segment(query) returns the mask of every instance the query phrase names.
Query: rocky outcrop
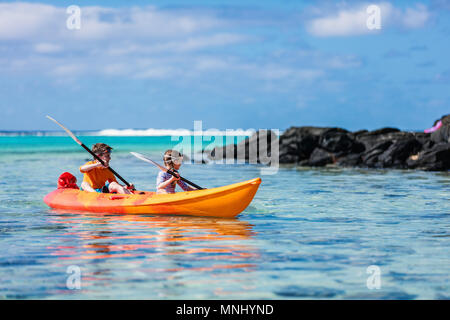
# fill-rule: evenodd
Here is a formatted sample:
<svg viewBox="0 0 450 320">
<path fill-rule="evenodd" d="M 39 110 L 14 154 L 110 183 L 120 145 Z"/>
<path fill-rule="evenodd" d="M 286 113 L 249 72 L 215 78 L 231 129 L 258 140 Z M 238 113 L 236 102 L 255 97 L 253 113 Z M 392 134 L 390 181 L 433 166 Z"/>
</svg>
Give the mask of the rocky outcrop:
<svg viewBox="0 0 450 320">
<path fill-rule="evenodd" d="M 442 125 L 440 129 L 431 133 L 431 140 L 436 143 L 443 143 L 450 142 L 450 115 L 445 115 L 447 116 L 444 116 L 440 119 L 436 120 L 435 125 L 438 121 L 442 121 Z"/>
<path fill-rule="evenodd" d="M 439 143 L 428 149 L 424 149 L 416 155 L 409 157 L 406 162 L 408 168 L 428 170 L 429 171 L 445 171 L 450 169 L 450 143 Z"/>
<path fill-rule="evenodd" d="M 322 127 L 292 127 L 285 131 L 279 138 L 271 131 L 261 131 L 237 145 L 229 145 L 207 151 L 208 159 L 217 160 L 230 158 L 243 160 L 252 163 L 268 163 L 261 159 L 261 154 L 274 159 L 274 150 L 278 152 L 278 160 L 280 164 L 289 164 L 318 167 L 329 165 L 348 167 L 415 169 L 431 171 L 445 171 L 450 170 L 450 115 L 446 115 L 435 122 L 442 121 L 442 126 L 437 130 L 431 133 L 417 132 L 405 132 L 395 128 L 384 128 L 372 131 L 363 130 L 351 132 L 341 128 Z M 267 139 L 266 143 L 261 144 L 261 139 Z"/>
<path fill-rule="evenodd" d="M 445 171 L 450 169 L 450 115 L 441 118 L 442 126 L 436 131 L 430 134 L 421 132 L 404 132 L 394 128 L 384 128 L 372 131 L 363 130 L 355 132 L 350 132 L 341 128 L 291 127 L 279 138 L 280 163 L 290 163 L 307 166 L 323 166 L 331 164 L 346 167 L 390 168 L 403 169 L 417 169 L 435 171 Z"/>
<path fill-rule="evenodd" d="M 203 159 L 213 160 L 216 161 L 229 159 L 255 164 L 260 163 L 270 165 L 272 156 L 277 156 L 278 152 L 278 137 L 276 133 L 270 130 L 261 130 L 238 144 L 232 144 L 221 147 L 216 147 L 211 150 L 203 150 Z M 277 154 L 271 154 L 273 150 Z M 278 156 L 276 160 L 278 161 Z"/>
</svg>

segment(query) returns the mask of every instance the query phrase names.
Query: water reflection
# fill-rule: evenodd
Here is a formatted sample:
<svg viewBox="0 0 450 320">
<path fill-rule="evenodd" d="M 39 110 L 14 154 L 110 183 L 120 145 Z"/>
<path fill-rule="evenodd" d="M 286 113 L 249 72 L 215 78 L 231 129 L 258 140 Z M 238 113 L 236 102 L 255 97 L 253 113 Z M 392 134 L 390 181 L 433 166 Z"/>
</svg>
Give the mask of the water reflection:
<svg viewBox="0 0 450 320">
<path fill-rule="evenodd" d="M 252 229 L 253 225 L 247 222 L 236 219 L 204 218 L 200 217 L 123 215 L 91 213 L 74 213 L 58 210 L 50 210 L 50 222 L 56 224 L 62 224 L 66 227 L 59 240 L 60 244 L 47 247 L 53 256 L 57 256 L 59 260 L 76 264 L 107 263 L 124 263 L 128 269 L 132 265 L 139 265 L 140 271 L 149 272 L 208 271 L 224 269 L 240 269 L 249 270 L 255 267 L 254 258 L 259 256 L 256 248 L 249 244 L 249 240 L 256 234 Z M 99 270 L 91 272 L 90 276 L 95 277 Z M 102 269 L 102 273 L 107 274 L 110 270 Z"/>
</svg>

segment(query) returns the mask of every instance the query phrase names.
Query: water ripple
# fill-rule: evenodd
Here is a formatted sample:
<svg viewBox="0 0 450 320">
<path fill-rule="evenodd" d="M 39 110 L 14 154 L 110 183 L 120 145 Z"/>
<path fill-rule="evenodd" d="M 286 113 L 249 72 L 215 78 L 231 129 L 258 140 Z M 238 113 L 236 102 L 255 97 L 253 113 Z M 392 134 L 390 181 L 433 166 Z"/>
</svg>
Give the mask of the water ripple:
<svg viewBox="0 0 450 320">
<path fill-rule="evenodd" d="M 49 210 L 42 200 L 44 195 L 54 189 L 58 175 L 65 171 L 73 172 L 81 180 L 78 168 L 87 156 L 81 151 L 69 154 L 39 151 L 28 157 L 24 154 L 0 154 L 3 169 L 0 173 L 0 182 L 8 181 L 8 188 L 0 188 L 0 299 L 448 299 L 450 292 L 448 273 L 450 261 L 450 206 L 448 191 L 450 174 L 399 170 L 384 170 L 325 168 L 281 168 L 276 175 L 262 176 L 263 182 L 251 205 L 236 219 L 218 219 L 148 215 L 137 216 Z M 182 169 L 185 176 L 201 185 L 212 187 L 252 178 L 260 174 L 259 167 L 244 165 L 234 166 L 212 165 L 185 165 Z M 124 153 L 113 159 L 115 170 L 140 187 L 153 190 L 157 171 L 144 163 L 131 161 Z M 381 289 L 372 291 L 367 288 L 367 267 L 377 265 L 381 273 Z M 81 290 L 71 290 L 67 287 L 68 269 L 72 266 L 79 267 L 81 274 Z M 127 148 L 132 149 L 143 144 L 133 144 L 124 139 Z M 117 143 L 117 150 L 125 146 Z"/>
</svg>

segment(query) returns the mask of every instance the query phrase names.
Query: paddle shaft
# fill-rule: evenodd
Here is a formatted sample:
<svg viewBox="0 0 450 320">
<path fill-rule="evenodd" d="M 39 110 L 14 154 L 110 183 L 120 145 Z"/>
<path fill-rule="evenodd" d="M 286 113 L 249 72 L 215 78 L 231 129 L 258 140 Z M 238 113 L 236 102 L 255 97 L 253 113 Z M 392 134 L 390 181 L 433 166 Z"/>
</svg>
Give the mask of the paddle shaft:
<svg viewBox="0 0 450 320">
<path fill-rule="evenodd" d="M 158 163 L 143 155 L 135 152 L 129 152 L 133 155 L 139 159 L 152 164 L 156 166 L 162 171 L 166 172 L 178 178 L 179 176 L 180 180 L 181 180 L 200 190 L 201 190 L 205 189 L 192 182 L 180 176 L 178 172 L 176 173 L 171 170 L 164 167 L 159 164 Z"/>
<path fill-rule="evenodd" d="M 166 172 L 172 175 L 172 176 L 179 177 L 179 179 L 189 184 L 197 189 L 201 190 L 205 189 L 188 180 L 182 177 L 177 173 L 176 173 L 169 169 L 168 168 Z"/>
</svg>

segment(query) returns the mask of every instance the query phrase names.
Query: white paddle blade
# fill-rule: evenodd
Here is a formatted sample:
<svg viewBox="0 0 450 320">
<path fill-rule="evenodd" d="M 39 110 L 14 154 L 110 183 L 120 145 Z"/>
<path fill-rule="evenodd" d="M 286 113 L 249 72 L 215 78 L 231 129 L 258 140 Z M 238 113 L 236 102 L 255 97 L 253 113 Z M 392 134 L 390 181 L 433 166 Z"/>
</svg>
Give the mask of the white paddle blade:
<svg viewBox="0 0 450 320">
<path fill-rule="evenodd" d="M 82 145 L 82 143 L 72 132 L 57 121 L 53 118 L 47 115 L 46 117 L 57 124 L 58 125 L 66 131 L 70 137 L 74 140 L 80 145 Z"/>
<path fill-rule="evenodd" d="M 156 166 L 161 170 L 165 172 L 167 172 L 168 169 L 160 165 L 154 161 L 139 153 L 134 152 L 130 152 L 133 156 L 137 157 L 137 158 L 152 164 Z"/>
</svg>

